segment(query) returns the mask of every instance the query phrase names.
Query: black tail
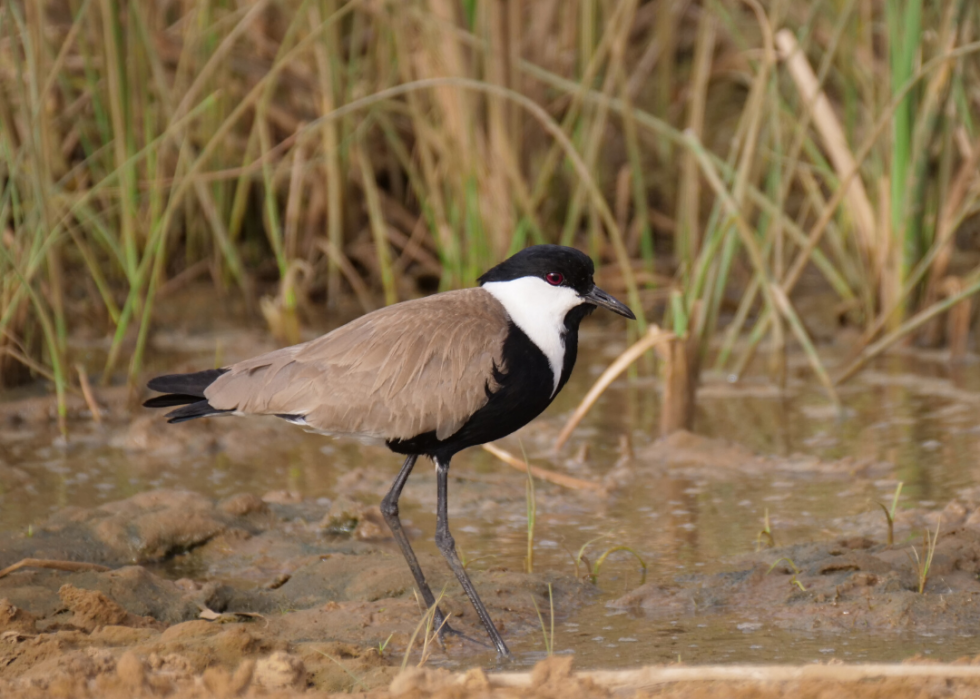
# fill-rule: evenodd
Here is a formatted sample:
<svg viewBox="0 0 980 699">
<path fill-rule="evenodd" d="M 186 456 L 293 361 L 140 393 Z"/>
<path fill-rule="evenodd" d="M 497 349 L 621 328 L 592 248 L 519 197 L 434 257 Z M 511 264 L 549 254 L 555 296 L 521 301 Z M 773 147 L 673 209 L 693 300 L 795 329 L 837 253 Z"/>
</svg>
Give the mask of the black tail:
<svg viewBox="0 0 980 699">
<path fill-rule="evenodd" d="M 220 369 L 213 369 L 184 374 L 174 374 L 161 376 L 151 379 L 147 384 L 150 389 L 161 393 L 176 394 L 181 394 L 199 399 L 204 398 L 204 390 L 220 376 L 229 370 L 225 368 Z M 166 407 L 162 405 L 149 407 Z"/>
<path fill-rule="evenodd" d="M 233 412 L 229 410 L 218 410 L 212 407 L 205 398 L 204 392 L 207 387 L 228 370 L 223 368 L 202 371 L 193 373 L 166 375 L 154 378 L 148 382 L 148 388 L 166 394 L 146 400 L 143 405 L 149 408 L 163 408 L 177 406 L 184 406 L 166 414 L 169 423 L 177 423 L 197 418 Z"/>
</svg>

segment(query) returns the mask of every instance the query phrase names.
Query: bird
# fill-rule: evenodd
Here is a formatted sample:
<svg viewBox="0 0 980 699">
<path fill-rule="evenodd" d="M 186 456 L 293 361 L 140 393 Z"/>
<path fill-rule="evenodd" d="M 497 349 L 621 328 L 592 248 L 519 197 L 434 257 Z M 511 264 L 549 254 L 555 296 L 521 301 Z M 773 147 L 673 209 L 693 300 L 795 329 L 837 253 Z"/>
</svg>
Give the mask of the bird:
<svg viewBox="0 0 980 699">
<path fill-rule="evenodd" d="M 215 416 L 271 415 L 324 435 L 346 437 L 381 445 L 406 458 L 379 508 L 441 633 L 462 635 L 449 626 L 433 595 L 399 519 L 399 497 L 420 455 L 435 462 L 437 494 L 435 543 L 470 600 L 499 657 L 512 657 L 458 557 L 447 517 L 448 477 L 451 459 L 461 450 L 500 439 L 518 430 L 545 410 L 568 380 L 576 361 L 579 325 L 597 306 L 634 320 L 631 309 L 595 285 L 592 258 L 573 247 L 535 244 L 518 252 L 478 277 L 478 286 L 444 292 L 387 306 L 366 314 L 314 340 L 276 350 L 222 368 L 156 377 L 148 382 L 148 389 L 164 394 L 145 401 L 147 408 L 177 408 L 166 414 L 169 424 Z"/>
</svg>

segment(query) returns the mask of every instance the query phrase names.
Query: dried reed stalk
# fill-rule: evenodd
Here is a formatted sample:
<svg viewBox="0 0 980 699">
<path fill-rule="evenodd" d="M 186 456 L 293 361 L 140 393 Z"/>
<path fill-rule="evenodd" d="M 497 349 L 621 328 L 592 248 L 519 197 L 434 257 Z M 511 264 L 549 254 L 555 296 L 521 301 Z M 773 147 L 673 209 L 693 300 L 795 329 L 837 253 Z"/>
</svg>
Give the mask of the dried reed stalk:
<svg viewBox="0 0 980 699">
<path fill-rule="evenodd" d="M 664 386 L 660 417 L 660 433 L 663 437 L 679 430 L 689 430 L 693 428 L 696 400 L 696 390 L 699 374 L 698 338 L 692 332 L 686 337 L 670 337 L 657 351 L 664 363 L 663 382 Z"/>
<path fill-rule="evenodd" d="M 482 445 L 482 448 L 508 465 L 525 473 L 530 473 L 533 477 L 574 490 L 586 490 L 605 495 L 607 491 L 601 484 L 587 481 L 563 474 L 530 465 L 507 451 L 498 447 L 492 443 Z"/>
<path fill-rule="evenodd" d="M 776 33 L 776 43 L 795 83 L 805 103 L 812 105 L 813 121 L 821 137 L 837 173 L 842 180 L 856 168 L 856 161 L 852 154 L 841 126 L 826 95 L 819 87 L 819 83 L 809 63 L 800 48 L 794 34 L 786 28 Z M 855 176 L 848 186 L 846 197 L 849 211 L 861 242 L 861 247 L 869 260 L 873 260 L 883 240 L 879 240 L 876 228 L 874 211 L 862 182 Z"/>
<path fill-rule="evenodd" d="M 571 415 L 562 429 L 553 446 L 552 451 L 556 454 L 568 439 L 574 430 L 609 385 L 636 360 L 648 351 L 664 343 L 670 343 L 676 339 L 673 333 L 665 332 L 655 325 L 651 325 L 643 337 L 624 351 L 602 374 Z"/>
<path fill-rule="evenodd" d="M 727 682 L 796 682 L 810 680 L 845 682 L 862 682 L 875 679 L 900 678 L 980 679 L 980 666 L 943 664 L 918 665 L 914 664 L 843 664 L 837 665 L 818 664 L 798 666 L 774 665 L 671 667 L 653 666 L 630 670 L 597 670 L 572 673 L 574 678 L 590 681 L 605 690 L 634 690 L 674 683 Z M 491 687 L 522 689 L 532 687 L 532 672 L 513 672 L 509 673 L 491 673 L 487 675 Z"/>
</svg>

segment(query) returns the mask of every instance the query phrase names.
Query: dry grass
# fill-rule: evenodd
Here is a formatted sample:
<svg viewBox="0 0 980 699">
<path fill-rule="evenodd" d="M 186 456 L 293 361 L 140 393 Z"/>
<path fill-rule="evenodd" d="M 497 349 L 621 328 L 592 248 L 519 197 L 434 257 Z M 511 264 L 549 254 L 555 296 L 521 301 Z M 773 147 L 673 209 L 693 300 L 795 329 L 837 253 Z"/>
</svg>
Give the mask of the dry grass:
<svg viewBox="0 0 980 699">
<path fill-rule="evenodd" d="M 980 288 L 980 273 L 956 268 L 952 246 L 978 212 L 980 15 L 975 3 L 748 0 L 510 0 L 363 0 L 177 0 L 14 0 L 0 5 L 0 380 L 9 385 L 33 376 L 48 378 L 60 396 L 79 390 L 73 332 L 107 337 L 101 379 L 139 378 L 158 294 L 199 275 L 255 301 L 284 342 L 298 337 L 305 307 L 354 293 L 365 307 L 466 284 L 493 262 L 531 242 L 578 244 L 603 265 L 601 281 L 668 330 L 694 338 L 702 354 L 723 327 L 716 367 L 740 375 L 764 339 L 779 357 L 787 342 L 800 343 L 831 397 L 834 383 L 912 332 L 933 345 L 943 341 L 946 312 L 954 349 L 961 353 L 970 318 L 960 305 Z M 834 378 L 822 365 L 792 296 L 806 274 L 836 295 L 838 316 L 864 333 L 855 363 Z"/>
</svg>

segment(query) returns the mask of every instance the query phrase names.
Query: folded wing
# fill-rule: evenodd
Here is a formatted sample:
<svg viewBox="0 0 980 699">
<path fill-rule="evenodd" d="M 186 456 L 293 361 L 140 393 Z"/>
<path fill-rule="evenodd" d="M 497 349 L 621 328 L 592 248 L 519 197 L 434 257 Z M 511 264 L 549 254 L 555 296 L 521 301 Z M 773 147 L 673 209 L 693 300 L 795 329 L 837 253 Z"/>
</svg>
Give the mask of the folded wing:
<svg viewBox="0 0 980 699">
<path fill-rule="evenodd" d="M 318 431 L 387 440 L 408 439 L 433 430 L 439 440 L 453 435 L 488 399 L 488 393 L 496 390 L 495 371 L 505 371 L 501 351 L 510 320 L 500 303 L 480 287 L 446 293 L 393 305 L 366 315 L 311 342 L 282 349 L 233 365 L 205 390 L 205 397 L 213 408 L 249 414 L 293 415 Z"/>
</svg>

